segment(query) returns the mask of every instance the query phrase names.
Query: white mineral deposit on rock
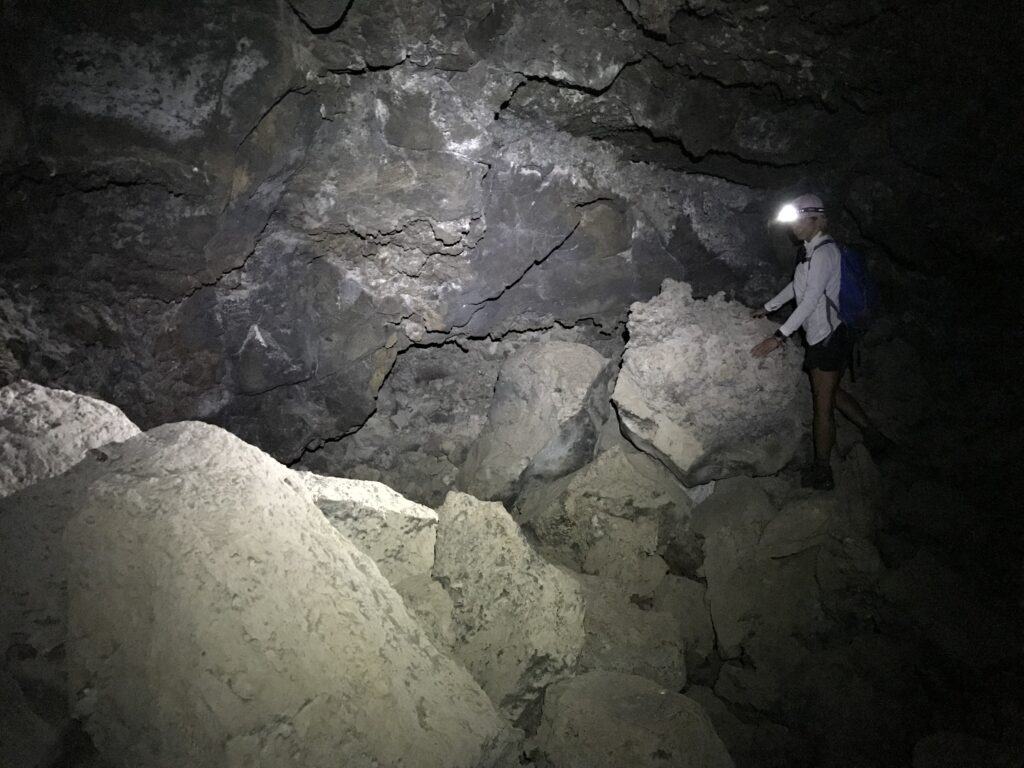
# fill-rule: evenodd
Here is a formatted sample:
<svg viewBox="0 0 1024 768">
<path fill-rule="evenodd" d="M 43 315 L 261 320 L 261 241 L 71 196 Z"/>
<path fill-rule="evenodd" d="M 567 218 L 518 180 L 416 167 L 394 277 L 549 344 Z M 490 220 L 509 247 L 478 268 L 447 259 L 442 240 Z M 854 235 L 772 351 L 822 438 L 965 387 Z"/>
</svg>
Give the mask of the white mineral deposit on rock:
<svg viewBox="0 0 1024 768">
<path fill-rule="evenodd" d="M 751 320 L 749 310 L 719 294 L 702 301 L 693 298 L 689 285 L 666 279 L 660 294 L 648 302 L 632 304 L 629 319 L 629 339 L 613 397 L 623 430 L 637 446 L 662 460 L 689 486 L 738 474 L 774 474 L 792 459 L 805 432 L 806 397 L 803 391 L 798 352 L 790 347 L 764 360 L 751 357 L 750 350 L 771 331 L 768 322 Z"/>
<path fill-rule="evenodd" d="M 88 450 L 113 442 L 123 441 L 139 433 L 139 429 L 115 406 L 100 400 L 68 391 L 48 388 L 22 380 L 0 389 L 0 498 L 42 479 L 62 473 L 81 460 Z"/>
</svg>

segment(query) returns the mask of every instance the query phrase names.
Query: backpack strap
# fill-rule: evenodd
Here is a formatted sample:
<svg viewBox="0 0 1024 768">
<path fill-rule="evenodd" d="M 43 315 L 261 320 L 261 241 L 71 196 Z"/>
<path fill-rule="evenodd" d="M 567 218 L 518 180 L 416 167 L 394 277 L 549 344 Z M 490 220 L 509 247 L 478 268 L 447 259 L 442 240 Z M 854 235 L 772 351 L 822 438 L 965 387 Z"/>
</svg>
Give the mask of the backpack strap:
<svg viewBox="0 0 1024 768">
<path fill-rule="evenodd" d="M 833 300 L 829 298 L 826 291 L 825 297 L 827 305 L 826 310 L 826 314 L 830 329 L 830 337 L 841 324 L 839 308 Z M 838 249 L 839 247 L 834 238 L 828 237 L 814 246 L 810 253 L 805 256 L 805 260 L 810 260 L 816 251 L 823 246 L 830 244 L 835 245 Z M 838 321 L 834 326 L 832 321 L 831 314 L 834 314 Z M 840 248 L 840 256 L 843 252 Z"/>
</svg>

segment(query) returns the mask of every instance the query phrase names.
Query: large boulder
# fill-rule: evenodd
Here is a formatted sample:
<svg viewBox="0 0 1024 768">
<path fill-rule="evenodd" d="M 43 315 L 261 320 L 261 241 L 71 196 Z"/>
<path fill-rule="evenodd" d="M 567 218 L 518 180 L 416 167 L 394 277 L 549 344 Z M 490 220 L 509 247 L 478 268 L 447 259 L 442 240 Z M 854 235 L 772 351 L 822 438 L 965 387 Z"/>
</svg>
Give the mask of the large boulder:
<svg viewBox="0 0 1024 768">
<path fill-rule="evenodd" d="M 801 388 L 799 354 L 791 345 L 762 360 L 752 357 L 749 350 L 773 330 L 768 322 L 751 320 L 748 309 L 717 294 L 705 300 L 694 299 L 688 284 L 666 280 L 659 295 L 646 303 L 633 303 L 628 319 L 629 339 L 613 397 L 623 429 L 635 444 L 663 461 L 689 486 L 739 474 L 774 474 L 793 458 L 804 432 L 806 396 Z"/>
<path fill-rule="evenodd" d="M 279 766 L 396 765 L 414 755 L 421 766 L 476 766 L 490 763 L 506 745 L 507 728 L 473 678 L 426 639 L 376 565 L 332 527 L 293 472 L 219 428 L 196 423 L 164 425 L 113 449 L 105 476 L 94 484 L 64 533 L 68 557 L 70 697 L 100 752 L 121 764 L 215 766 L 262 764 Z"/>
<path fill-rule="evenodd" d="M 482 502 L 466 494 L 451 492 L 438 510 L 439 524 L 433 576 L 442 582 L 453 599 L 456 630 L 455 654 L 507 716 L 516 721 L 537 702 L 546 686 L 573 673 L 584 642 L 583 616 L 584 606 L 579 586 L 573 578 L 535 553 L 500 502 Z"/>
<path fill-rule="evenodd" d="M 0 389 L 0 498 L 40 480 L 60 474 L 79 462 L 88 450 L 112 442 L 123 441 L 139 433 L 139 429 L 114 405 L 65 390 L 52 389 L 21 380 Z"/>
<path fill-rule="evenodd" d="M 555 685 L 547 690 L 542 722 L 537 737 L 539 751 L 552 768 L 639 768 L 667 766 L 678 768 L 732 768 L 733 762 L 700 704 L 685 696 L 663 688 L 647 679 L 614 672 L 590 672 L 578 677 Z"/>
<path fill-rule="evenodd" d="M 373 560 L 386 578 L 395 586 L 407 579 L 429 576 L 434 562 L 437 516 L 433 510 L 411 501 L 382 483 L 372 481 L 327 477 L 308 472 L 300 472 L 299 477 L 312 496 L 315 503 L 335 528 Z"/>
<path fill-rule="evenodd" d="M 581 467 L 592 457 L 601 423 L 606 419 L 608 411 L 607 397 L 609 361 L 589 346 L 568 342 L 553 341 L 527 345 L 507 359 L 501 367 L 488 414 L 487 424 L 470 450 L 458 478 L 460 487 L 478 498 L 511 500 L 526 480 L 532 477 L 557 478 Z"/>
<path fill-rule="evenodd" d="M 0 648 L 10 673 L 32 699 L 41 702 L 52 723 L 62 725 L 69 715 L 62 703 L 66 701 L 65 643 L 67 635 L 67 560 L 62 541 L 66 525 L 91 492 L 92 486 L 107 474 L 107 459 L 116 444 L 100 449 L 91 449 L 87 457 L 60 476 L 42 480 L 0 499 L 0 537 L 6 555 L 0 558 Z"/>
<path fill-rule="evenodd" d="M 665 468 L 644 454 L 616 446 L 599 454 L 593 462 L 568 476 L 549 483 L 533 482 L 527 486 L 514 509 L 517 519 L 534 534 L 543 554 L 578 571 L 621 581 L 631 593 L 649 595 L 665 575 L 666 564 L 658 554 L 660 531 L 666 518 L 676 521 L 681 530 L 693 504 L 680 484 Z"/>
<path fill-rule="evenodd" d="M 620 672 L 647 678 L 670 690 L 680 690 L 686 685 L 687 675 L 683 626 L 675 614 L 656 610 L 645 610 L 632 601 L 619 582 L 594 576 L 579 576 L 586 603 L 585 629 L 586 641 L 580 660 L 580 669 Z"/>
</svg>

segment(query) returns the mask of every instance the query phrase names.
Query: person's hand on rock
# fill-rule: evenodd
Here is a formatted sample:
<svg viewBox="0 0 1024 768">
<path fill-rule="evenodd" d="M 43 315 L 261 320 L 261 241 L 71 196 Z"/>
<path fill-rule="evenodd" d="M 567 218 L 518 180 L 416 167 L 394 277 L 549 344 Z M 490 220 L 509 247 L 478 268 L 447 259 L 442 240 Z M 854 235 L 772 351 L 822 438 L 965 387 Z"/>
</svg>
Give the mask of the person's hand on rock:
<svg viewBox="0 0 1024 768">
<path fill-rule="evenodd" d="M 774 336 L 769 336 L 757 345 L 751 350 L 751 354 L 757 358 L 763 358 L 782 345 L 783 342 Z"/>
</svg>

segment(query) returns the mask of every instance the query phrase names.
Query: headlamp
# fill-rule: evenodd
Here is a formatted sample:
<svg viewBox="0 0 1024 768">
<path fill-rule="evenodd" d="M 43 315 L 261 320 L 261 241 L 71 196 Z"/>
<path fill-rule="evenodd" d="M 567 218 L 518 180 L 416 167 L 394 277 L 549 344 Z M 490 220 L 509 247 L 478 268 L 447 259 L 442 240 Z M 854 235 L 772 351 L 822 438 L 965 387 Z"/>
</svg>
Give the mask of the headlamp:
<svg viewBox="0 0 1024 768">
<path fill-rule="evenodd" d="M 775 220 L 780 223 L 792 223 L 798 220 L 799 216 L 799 212 L 793 204 L 785 204 L 779 211 Z"/>
</svg>

